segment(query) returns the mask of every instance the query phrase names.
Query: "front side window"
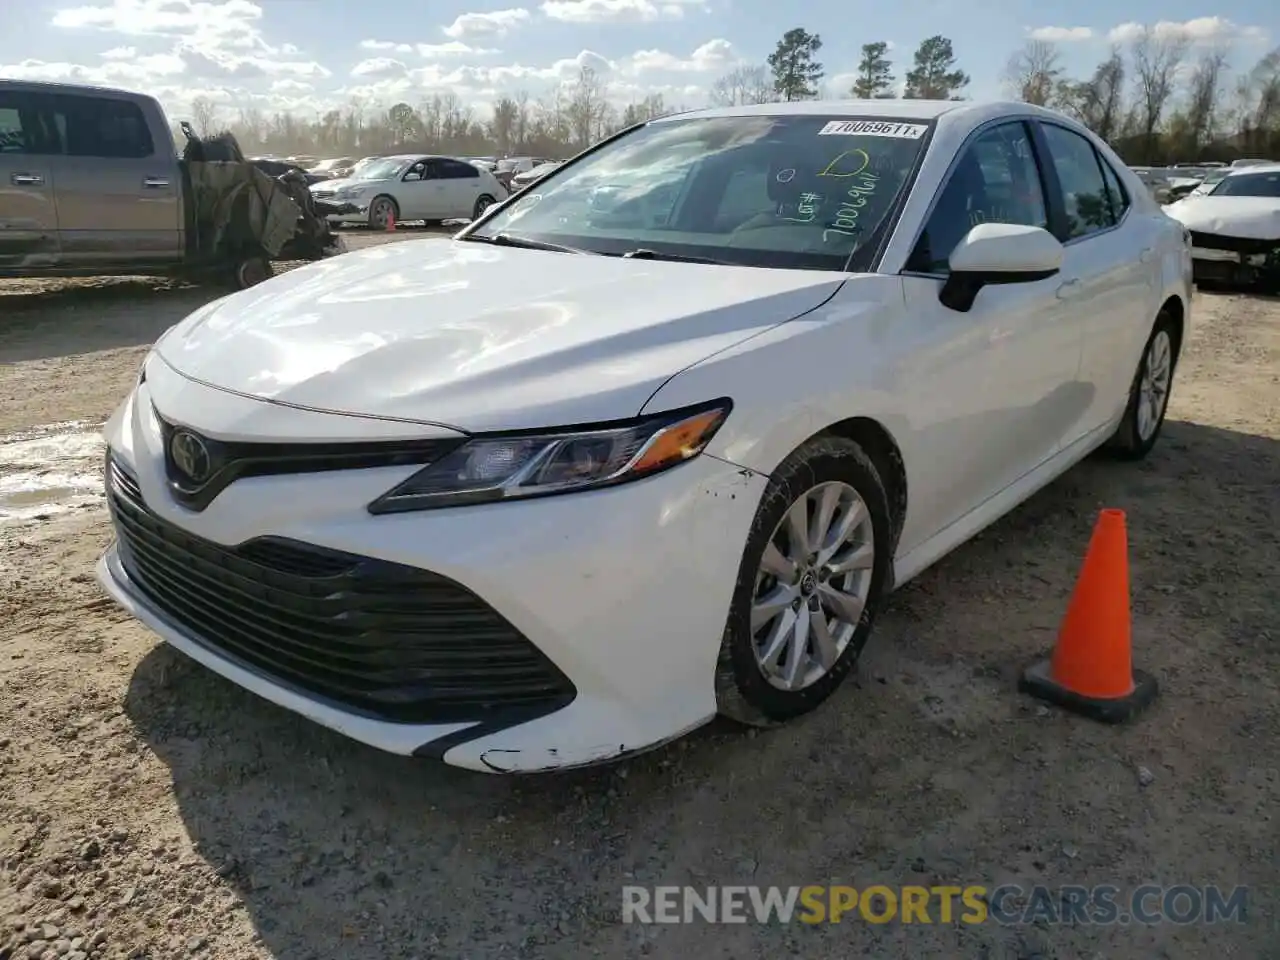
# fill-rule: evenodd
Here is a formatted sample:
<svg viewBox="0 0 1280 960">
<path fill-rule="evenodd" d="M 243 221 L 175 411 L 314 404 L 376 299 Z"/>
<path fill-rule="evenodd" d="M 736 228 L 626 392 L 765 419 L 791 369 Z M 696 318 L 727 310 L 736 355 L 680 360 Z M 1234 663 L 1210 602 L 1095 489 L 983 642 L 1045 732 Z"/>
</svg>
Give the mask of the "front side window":
<svg viewBox="0 0 1280 960">
<path fill-rule="evenodd" d="M 16 104 L 0 101 L 0 154 L 17 154 L 34 152 L 33 138 L 24 125 L 23 117 Z"/>
<path fill-rule="evenodd" d="M 928 123 L 832 116 L 739 116 L 658 120 L 635 129 L 576 162 L 556 169 L 524 196 L 463 239 L 486 239 L 505 233 L 609 256 L 637 250 L 762 267 L 867 271 L 899 197 L 908 188 L 929 129 Z"/>
<path fill-rule="evenodd" d="M 1235 174 L 1224 177 L 1212 192 L 1212 196 L 1225 196 L 1271 198 L 1280 198 L 1280 170 L 1262 173 Z"/>
<path fill-rule="evenodd" d="M 1099 158 L 1091 143 L 1081 135 L 1054 124 L 1045 123 L 1043 128 L 1051 159 L 1061 185 L 1067 218 L 1067 240 L 1084 237 L 1115 225 L 1117 221 L 1111 208 Z"/>
<path fill-rule="evenodd" d="M 948 272 L 951 253 L 973 227 L 982 223 L 1007 223 L 1047 228 L 1048 220 L 1041 179 L 1026 125 L 1020 121 L 997 125 L 979 134 L 959 155 L 907 265 L 908 271 L 942 275 Z"/>
</svg>

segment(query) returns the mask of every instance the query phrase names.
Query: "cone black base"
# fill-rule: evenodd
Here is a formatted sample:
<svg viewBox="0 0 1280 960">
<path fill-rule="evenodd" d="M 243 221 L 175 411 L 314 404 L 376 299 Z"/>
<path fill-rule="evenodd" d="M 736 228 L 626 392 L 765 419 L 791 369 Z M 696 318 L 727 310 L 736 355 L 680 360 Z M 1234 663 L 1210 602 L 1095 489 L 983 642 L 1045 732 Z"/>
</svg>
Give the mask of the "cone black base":
<svg viewBox="0 0 1280 960">
<path fill-rule="evenodd" d="M 1019 682 L 1019 691 L 1095 721 L 1110 724 L 1120 724 L 1128 721 L 1149 706 L 1158 697 L 1158 683 L 1154 677 L 1140 670 L 1133 670 L 1134 690 L 1127 697 L 1100 699 L 1083 696 L 1063 687 L 1052 680 L 1050 661 L 1045 660 L 1031 666 L 1023 674 Z"/>
</svg>

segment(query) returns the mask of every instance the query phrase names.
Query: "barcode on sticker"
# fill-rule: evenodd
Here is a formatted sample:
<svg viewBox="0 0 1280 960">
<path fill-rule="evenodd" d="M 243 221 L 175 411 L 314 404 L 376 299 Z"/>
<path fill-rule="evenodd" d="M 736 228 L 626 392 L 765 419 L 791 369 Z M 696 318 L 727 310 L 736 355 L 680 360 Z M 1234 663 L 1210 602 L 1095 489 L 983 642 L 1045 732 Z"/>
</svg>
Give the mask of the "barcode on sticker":
<svg viewBox="0 0 1280 960">
<path fill-rule="evenodd" d="M 830 121 L 819 131 L 817 135 L 856 135 L 875 136 L 908 139 L 920 139 L 928 128 L 924 125 L 916 124 L 854 120 L 846 121 Z"/>
</svg>

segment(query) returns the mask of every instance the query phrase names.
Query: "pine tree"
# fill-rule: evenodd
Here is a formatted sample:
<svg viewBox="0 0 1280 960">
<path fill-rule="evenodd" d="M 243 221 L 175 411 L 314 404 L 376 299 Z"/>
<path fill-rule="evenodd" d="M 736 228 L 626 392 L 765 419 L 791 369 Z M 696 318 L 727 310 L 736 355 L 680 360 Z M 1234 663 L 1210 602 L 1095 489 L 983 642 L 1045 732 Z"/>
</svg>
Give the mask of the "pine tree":
<svg viewBox="0 0 1280 960">
<path fill-rule="evenodd" d="M 816 54 L 823 44 L 818 34 L 809 34 L 804 28 L 793 28 L 785 33 L 778 43 L 774 53 L 768 57 L 768 64 L 773 74 L 775 91 L 783 101 L 811 99 L 817 96 L 817 87 L 824 74 L 823 65 L 816 60 Z"/>
</svg>

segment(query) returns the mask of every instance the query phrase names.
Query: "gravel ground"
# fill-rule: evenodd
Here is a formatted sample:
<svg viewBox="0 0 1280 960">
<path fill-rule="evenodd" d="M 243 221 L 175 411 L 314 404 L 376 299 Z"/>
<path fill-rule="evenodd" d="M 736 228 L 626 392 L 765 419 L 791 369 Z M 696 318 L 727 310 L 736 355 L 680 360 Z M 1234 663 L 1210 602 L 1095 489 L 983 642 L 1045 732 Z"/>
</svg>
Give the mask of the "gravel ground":
<svg viewBox="0 0 1280 960">
<path fill-rule="evenodd" d="M 0 917 L 0 957 L 298 958 L 737 958 L 1130 958 L 1280 957 L 1280 832 L 1277 828 L 1280 598 L 1280 302 L 1240 296 L 1199 296 L 1163 442 L 1143 465 L 1088 461 L 901 591 L 882 618 L 856 678 L 814 716 L 760 735 L 716 724 L 675 745 L 608 768 L 526 779 L 494 778 L 374 753 L 254 698 L 174 653 L 102 598 L 90 569 L 111 535 L 99 496 L 76 483 L 100 475 L 93 432 L 127 390 L 148 343 L 211 294 L 175 284 L 129 281 L 0 284 L 0 477 L 23 476 L 47 477 L 62 505 L 29 503 L 0 526 Z M 626 926 L 619 921 L 623 884 L 835 884 L 1249 884 L 1248 922 L 1223 926 L 931 925 Z M 1014 691 L 1019 667 L 1051 644 L 1097 509 L 1116 506 L 1129 511 L 1136 661 L 1162 680 L 1162 699 L 1134 727 L 1110 729 L 1039 707 Z"/>
</svg>

